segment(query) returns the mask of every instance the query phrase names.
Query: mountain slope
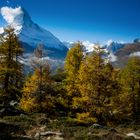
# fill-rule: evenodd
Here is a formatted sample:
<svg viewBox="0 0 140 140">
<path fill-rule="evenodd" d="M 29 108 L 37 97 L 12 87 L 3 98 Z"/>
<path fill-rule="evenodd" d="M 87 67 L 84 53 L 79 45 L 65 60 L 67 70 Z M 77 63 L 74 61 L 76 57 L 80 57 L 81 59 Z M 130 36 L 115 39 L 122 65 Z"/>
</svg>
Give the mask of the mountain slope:
<svg viewBox="0 0 140 140">
<path fill-rule="evenodd" d="M 129 43 L 124 45 L 124 47 L 119 50 L 115 53 L 115 55 L 117 59 L 113 64 L 115 67 L 122 67 L 127 64 L 128 59 L 133 56 L 140 56 L 140 42 L 136 42 L 132 43 Z"/>
<path fill-rule="evenodd" d="M 30 46 L 34 48 L 39 44 L 43 44 L 44 47 L 47 51 L 49 56 L 53 58 L 64 58 L 66 54 L 68 49 L 65 46 L 62 42 L 51 33 L 45 29 L 36 24 L 32 21 L 30 16 L 29 15 L 26 10 L 20 7 L 16 8 L 3 7 L 2 9 L 1 7 L 1 13 L 4 19 L 6 20 L 7 24 L 15 28 L 16 33 L 19 37 L 20 41 L 24 43 L 24 47 L 27 43 L 29 47 Z M 26 49 L 28 48 L 26 47 L 25 47 Z M 1 30 L 2 32 L 2 27 Z"/>
</svg>

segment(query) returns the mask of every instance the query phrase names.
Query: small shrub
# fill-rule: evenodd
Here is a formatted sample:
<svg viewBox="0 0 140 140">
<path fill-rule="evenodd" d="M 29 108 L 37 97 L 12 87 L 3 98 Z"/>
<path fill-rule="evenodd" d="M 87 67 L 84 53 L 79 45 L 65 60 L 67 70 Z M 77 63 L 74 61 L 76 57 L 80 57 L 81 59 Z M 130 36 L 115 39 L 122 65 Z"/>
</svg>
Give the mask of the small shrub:
<svg viewBox="0 0 140 140">
<path fill-rule="evenodd" d="M 66 123 L 70 126 L 88 126 L 92 124 L 97 122 L 97 119 L 95 118 L 90 118 L 92 117 L 82 119 L 78 117 L 78 119 L 76 118 L 71 118 L 69 117 L 66 122 L 68 122 Z"/>
<path fill-rule="evenodd" d="M 81 123 L 89 125 L 97 122 L 97 119 L 93 117 L 90 117 L 90 115 L 87 111 L 87 113 L 77 113 L 76 118 L 77 116 L 77 120 L 80 124 Z"/>
</svg>

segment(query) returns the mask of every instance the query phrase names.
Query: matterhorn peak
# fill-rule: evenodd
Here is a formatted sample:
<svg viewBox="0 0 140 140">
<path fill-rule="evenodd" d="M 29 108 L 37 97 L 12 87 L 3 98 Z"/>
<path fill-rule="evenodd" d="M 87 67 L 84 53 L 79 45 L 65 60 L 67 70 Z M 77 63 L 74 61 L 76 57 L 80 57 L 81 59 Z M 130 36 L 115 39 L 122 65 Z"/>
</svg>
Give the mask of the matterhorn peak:
<svg viewBox="0 0 140 140">
<path fill-rule="evenodd" d="M 63 43 L 50 32 L 45 29 L 41 27 L 37 24 L 32 21 L 31 18 L 28 13 L 24 8 L 20 7 L 12 8 L 13 7 L 9 7 L 5 6 L 7 7 L 2 7 L 0 10 L 0 12 L 2 16 L 6 21 L 8 25 L 9 25 L 15 29 L 15 33 L 18 35 L 19 39 L 22 43 L 32 47 L 36 47 L 39 44 L 43 44 L 44 48 L 50 52 L 51 56 L 53 55 L 53 52 L 59 52 L 60 56 L 62 53 L 62 56 L 66 55 L 67 50 L 68 50 Z M 3 28 L 0 28 L 0 34 L 3 30 Z"/>
</svg>

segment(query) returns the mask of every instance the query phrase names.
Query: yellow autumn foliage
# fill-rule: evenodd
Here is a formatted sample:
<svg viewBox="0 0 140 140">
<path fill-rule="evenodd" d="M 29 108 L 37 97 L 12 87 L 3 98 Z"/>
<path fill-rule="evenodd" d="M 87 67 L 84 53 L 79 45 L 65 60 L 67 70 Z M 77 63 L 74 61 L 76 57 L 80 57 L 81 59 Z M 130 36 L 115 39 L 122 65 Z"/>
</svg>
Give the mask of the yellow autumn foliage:
<svg viewBox="0 0 140 140">
<path fill-rule="evenodd" d="M 40 75 L 40 73 L 38 69 L 37 69 L 31 77 L 28 77 L 23 88 L 23 93 L 22 97 L 20 101 L 20 108 L 27 112 L 38 112 L 46 110 L 48 107 L 48 109 L 54 106 L 53 103 L 53 98 L 50 93 L 54 91 L 51 88 L 51 80 L 47 69 L 45 68 L 42 73 L 42 75 Z"/>
</svg>

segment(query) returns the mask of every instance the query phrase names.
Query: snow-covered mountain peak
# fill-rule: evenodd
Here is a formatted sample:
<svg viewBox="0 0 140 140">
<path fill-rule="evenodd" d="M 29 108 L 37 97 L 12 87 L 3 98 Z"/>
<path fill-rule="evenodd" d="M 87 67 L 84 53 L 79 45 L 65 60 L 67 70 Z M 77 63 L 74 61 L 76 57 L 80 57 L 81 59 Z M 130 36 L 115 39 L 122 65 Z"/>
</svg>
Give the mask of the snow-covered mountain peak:
<svg viewBox="0 0 140 140">
<path fill-rule="evenodd" d="M 108 46 L 113 45 L 111 44 L 115 41 L 111 40 L 108 40 L 106 44 Z"/>
<path fill-rule="evenodd" d="M 122 42 L 112 41 L 114 40 L 110 40 L 108 41 L 107 41 L 106 45 L 103 46 L 109 51 L 109 52 L 114 53 L 123 47 L 125 43 L 121 41 Z"/>
</svg>

